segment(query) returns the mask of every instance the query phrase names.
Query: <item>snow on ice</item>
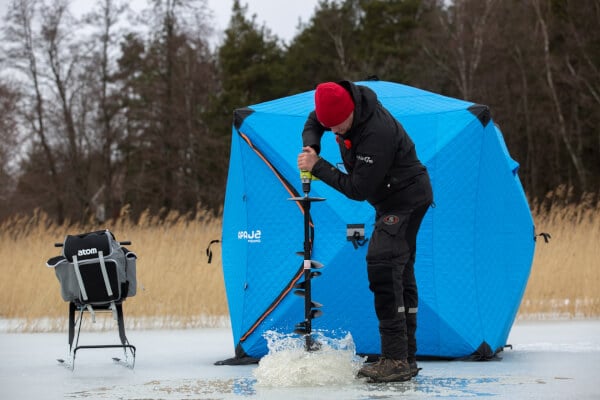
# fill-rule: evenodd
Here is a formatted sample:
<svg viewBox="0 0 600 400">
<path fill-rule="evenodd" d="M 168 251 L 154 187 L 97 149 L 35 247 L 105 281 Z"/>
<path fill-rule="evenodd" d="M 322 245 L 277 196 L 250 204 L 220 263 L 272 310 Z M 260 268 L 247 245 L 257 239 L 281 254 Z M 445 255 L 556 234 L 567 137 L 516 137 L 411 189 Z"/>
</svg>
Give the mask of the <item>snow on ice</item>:
<svg viewBox="0 0 600 400">
<path fill-rule="evenodd" d="M 420 375 L 408 383 L 370 384 L 353 377 L 363 360 L 355 355 L 351 335 L 338 341 L 321 338 L 325 345 L 323 350 L 309 355 L 302 351 L 302 341 L 285 334 L 270 333 L 269 342 L 270 353 L 258 365 L 236 366 L 215 366 L 214 362 L 232 357 L 234 349 L 230 328 L 216 328 L 173 330 L 131 330 L 127 332 L 130 342 L 138 348 L 134 370 L 113 364 L 112 358 L 121 356 L 119 349 L 83 349 L 78 352 L 74 370 L 70 371 L 57 363 L 56 359 L 66 357 L 68 350 L 67 333 L 0 333 L 0 353 L 4 361 L 0 364 L 0 400 L 53 399 L 287 399 L 418 399 L 433 398 L 450 399 L 484 397 L 499 399 L 565 399 L 599 399 L 600 333 L 600 320 L 572 320 L 568 321 L 516 321 L 507 342 L 513 346 L 500 353 L 501 360 L 484 362 L 460 361 L 422 361 Z M 85 331 L 84 324 L 79 345 L 118 342 L 117 331 Z"/>
</svg>

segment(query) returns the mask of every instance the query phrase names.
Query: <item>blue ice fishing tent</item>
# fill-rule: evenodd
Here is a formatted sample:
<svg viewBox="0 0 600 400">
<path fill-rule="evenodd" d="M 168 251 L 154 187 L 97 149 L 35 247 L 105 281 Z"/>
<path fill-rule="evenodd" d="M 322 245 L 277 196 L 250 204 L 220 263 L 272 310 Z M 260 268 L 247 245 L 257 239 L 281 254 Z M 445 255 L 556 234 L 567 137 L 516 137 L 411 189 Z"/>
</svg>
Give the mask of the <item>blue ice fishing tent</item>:
<svg viewBox="0 0 600 400">
<path fill-rule="evenodd" d="M 475 356 L 490 358 L 505 345 L 528 280 L 535 246 L 533 221 L 518 175 L 518 163 L 511 159 L 499 128 L 494 123 L 486 106 L 443 96 L 400 84 L 382 81 L 356 82 L 374 89 L 382 103 L 403 125 L 414 141 L 420 158 L 428 168 L 434 189 L 435 205 L 427 213 L 418 236 L 418 249 L 415 269 L 420 296 L 418 318 L 418 356 L 453 358 Z M 263 357 L 268 351 L 264 334 L 269 330 L 290 334 L 304 318 L 303 298 L 293 294 L 293 285 L 302 280 L 302 257 L 296 254 L 303 249 L 303 213 L 301 205 L 288 199 L 302 192 L 296 160 L 302 146 L 301 133 L 307 115 L 313 108 L 313 90 L 295 95 L 235 110 L 222 232 L 223 270 L 235 348 L 233 361 Z M 321 276 L 312 280 L 312 298 L 322 304 L 323 315 L 312 322 L 312 331 L 324 331 L 328 337 L 341 337 L 350 331 L 359 354 L 379 354 L 380 342 L 372 295 L 368 288 L 365 257 L 367 246 L 355 246 L 346 236 L 348 224 L 364 224 L 367 239 L 372 231 L 374 211 L 368 203 L 349 200 L 320 181 L 313 181 L 310 196 L 325 197 L 326 201 L 313 203 L 310 213 L 314 230 L 312 258 L 324 264 Z M 326 131 L 322 141 L 322 156 L 334 164 L 341 161 L 334 135 Z"/>
</svg>

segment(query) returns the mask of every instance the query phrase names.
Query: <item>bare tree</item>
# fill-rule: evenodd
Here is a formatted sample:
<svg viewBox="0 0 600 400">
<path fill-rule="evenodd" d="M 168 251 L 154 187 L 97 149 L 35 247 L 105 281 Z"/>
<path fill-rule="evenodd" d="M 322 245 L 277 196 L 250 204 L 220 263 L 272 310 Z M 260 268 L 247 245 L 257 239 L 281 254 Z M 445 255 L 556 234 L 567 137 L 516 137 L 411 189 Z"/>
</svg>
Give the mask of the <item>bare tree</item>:
<svg viewBox="0 0 600 400">
<path fill-rule="evenodd" d="M 90 55 L 84 78 L 87 87 L 85 93 L 96 99 L 92 106 L 91 131 L 91 140 L 94 144 L 94 151 L 98 153 L 98 160 L 92 167 L 98 177 L 90 189 L 91 203 L 97 220 L 104 221 L 108 216 L 115 215 L 121 203 L 123 175 L 123 171 L 119 171 L 120 154 L 118 152 L 118 147 L 123 139 L 126 129 L 122 112 L 122 107 L 119 102 L 119 94 L 122 85 L 115 78 L 118 53 L 118 41 L 121 33 L 119 27 L 123 15 L 128 9 L 127 2 L 116 0 L 101 0 L 96 6 L 84 19 L 92 30 L 89 51 Z"/>
<path fill-rule="evenodd" d="M 23 111 L 23 117 L 30 131 L 41 147 L 49 173 L 50 182 L 45 189 L 50 195 L 53 200 L 57 219 L 62 222 L 65 216 L 65 205 L 63 183 L 60 178 L 55 155 L 51 146 L 52 140 L 47 129 L 47 119 L 46 102 L 43 95 L 45 78 L 39 68 L 39 55 L 37 51 L 37 38 L 34 32 L 34 21 L 36 9 L 38 2 L 34 0 L 15 0 L 10 5 L 7 15 L 7 25 L 5 29 L 5 36 L 13 45 L 7 49 L 8 58 L 13 61 L 11 67 L 24 74 L 28 89 L 27 98 Z"/>
<path fill-rule="evenodd" d="M 579 183 L 581 188 L 585 191 L 587 187 L 586 176 L 586 172 L 580 156 L 577 152 L 572 143 L 567 126 L 563 109 L 555 83 L 553 61 L 550 52 L 550 46 L 549 31 L 544 13 L 539 0 L 532 0 L 532 4 L 535 10 L 538 24 L 539 24 L 543 40 L 542 44 L 543 48 L 546 81 L 548 90 L 552 100 L 557 121 L 557 132 L 559 137 L 564 145 L 572 163 L 575 168 Z"/>
<path fill-rule="evenodd" d="M 14 156 L 18 148 L 18 124 L 16 116 L 19 94 L 16 88 L 8 82 L 0 81 L 0 221 L 8 215 L 8 206 L 14 186 L 14 168 L 12 164 L 17 160 Z"/>
<path fill-rule="evenodd" d="M 44 5 L 41 10 L 41 44 L 47 58 L 47 63 L 52 84 L 52 91 L 56 97 L 55 127 L 57 136 L 61 138 L 65 146 L 67 166 L 65 172 L 66 189 L 75 209 L 81 213 L 89 205 L 88 189 L 89 161 L 87 156 L 90 151 L 90 142 L 85 121 L 90 108 L 87 100 L 79 96 L 83 84 L 80 78 L 80 74 L 83 62 L 80 52 L 81 47 L 72 33 L 76 23 L 68 11 L 69 0 L 55 0 L 49 5 Z"/>
<path fill-rule="evenodd" d="M 597 44 L 600 39 L 597 27 L 600 23 L 600 0 L 587 1 L 586 7 L 570 2 L 565 3 L 564 22 L 568 38 L 568 51 L 563 55 L 567 78 L 565 79 L 572 88 L 573 92 L 577 93 L 577 106 L 572 115 L 576 120 L 573 125 L 577 132 L 578 142 L 577 146 L 579 154 L 585 154 L 587 147 L 600 156 L 600 130 L 596 128 L 600 120 L 595 112 L 600 106 L 600 60 L 598 56 L 599 50 Z M 587 163 L 586 174 L 596 175 L 599 171 L 594 171 Z M 596 131 L 595 139 L 585 134 L 588 130 Z M 587 190 L 595 190 L 586 179 Z M 597 117 L 590 117 L 590 114 Z"/>
<path fill-rule="evenodd" d="M 324 34 L 320 38 L 320 40 L 331 45 L 336 54 L 330 54 L 335 70 L 335 74 L 339 77 L 350 77 L 354 68 L 354 61 L 351 54 L 352 46 L 356 44 L 356 40 L 354 36 L 357 30 L 361 11 L 357 0 L 348 0 L 340 3 L 334 1 L 321 3 L 318 12 L 313 19 L 313 28 L 320 34 Z"/>
<path fill-rule="evenodd" d="M 527 141 L 526 152 L 527 169 L 529 173 L 529 187 L 533 188 L 537 187 L 537 170 L 535 166 L 536 153 L 534 145 L 533 134 L 533 129 L 531 119 L 531 115 L 529 112 L 530 107 L 529 94 L 530 93 L 529 82 L 525 57 L 522 50 L 518 44 L 515 44 L 512 56 L 517 66 L 518 74 L 520 79 L 523 107 L 524 111 L 523 115 L 524 125 L 524 130 Z"/>
<path fill-rule="evenodd" d="M 486 40 L 487 24 L 492 17 L 497 0 L 454 0 L 446 13 L 439 13 L 439 28 L 424 46 L 424 50 L 438 67 L 447 74 L 450 79 L 458 89 L 460 96 L 464 99 L 471 99 L 477 71 L 481 63 L 482 53 Z"/>
</svg>

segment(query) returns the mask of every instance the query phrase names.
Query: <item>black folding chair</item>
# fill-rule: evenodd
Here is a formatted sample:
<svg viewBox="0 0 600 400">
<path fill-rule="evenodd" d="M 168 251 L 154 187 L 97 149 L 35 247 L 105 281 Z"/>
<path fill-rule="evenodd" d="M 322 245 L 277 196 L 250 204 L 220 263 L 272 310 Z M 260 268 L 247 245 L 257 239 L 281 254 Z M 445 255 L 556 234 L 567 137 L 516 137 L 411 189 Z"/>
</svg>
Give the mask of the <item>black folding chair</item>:
<svg viewBox="0 0 600 400">
<path fill-rule="evenodd" d="M 62 243 L 55 243 L 55 247 L 63 247 L 62 255 L 48 260 L 47 265 L 54 268 L 58 279 L 61 284 L 61 294 L 64 300 L 69 302 L 69 358 L 57 360 L 73 371 L 77 351 L 81 349 L 116 348 L 123 349 L 124 357 L 113 357 L 114 361 L 130 368 L 134 368 L 136 350 L 135 346 L 131 345 L 126 337 L 122 303 L 128 297 L 135 295 L 136 289 L 136 255 L 122 246 L 131 244 L 131 242 L 117 242 L 109 230 L 73 235 L 68 235 Z M 78 345 L 85 311 L 90 314 L 93 322 L 95 322 L 96 312 L 111 312 L 118 325 L 120 344 Z"/>
</svg>

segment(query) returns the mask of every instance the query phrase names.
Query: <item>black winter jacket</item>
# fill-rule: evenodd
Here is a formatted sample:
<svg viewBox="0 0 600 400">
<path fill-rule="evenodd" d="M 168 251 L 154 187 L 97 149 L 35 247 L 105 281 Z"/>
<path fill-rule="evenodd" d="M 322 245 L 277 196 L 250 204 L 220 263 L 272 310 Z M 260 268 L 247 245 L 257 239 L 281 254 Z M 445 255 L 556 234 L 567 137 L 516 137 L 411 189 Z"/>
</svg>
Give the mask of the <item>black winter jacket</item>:
<svg viewBox="0 0 600 400">
<path fill-rule="evenodd" d="M 432 193 L 428 175 L 425 167 L 418 159 L 413 142 L 401 125 L 379 102 L 375 93 L 369 88 L 346 81 L 337 82 L 349 91 L 355 105 L 353 122 L 349 131 L 337 139 L 346 174 L 322 158 L 313 167 L 312 174 L 353 200 L 367 200 L 379 211 L 411 209 L 420 205 L 432 202 Z M 302 134 L 304 146 L 312 146 L 319 154 L 321 138 L 327 129 L 320 124 L 313 110 L 309 115 Z"/>
</svg>

